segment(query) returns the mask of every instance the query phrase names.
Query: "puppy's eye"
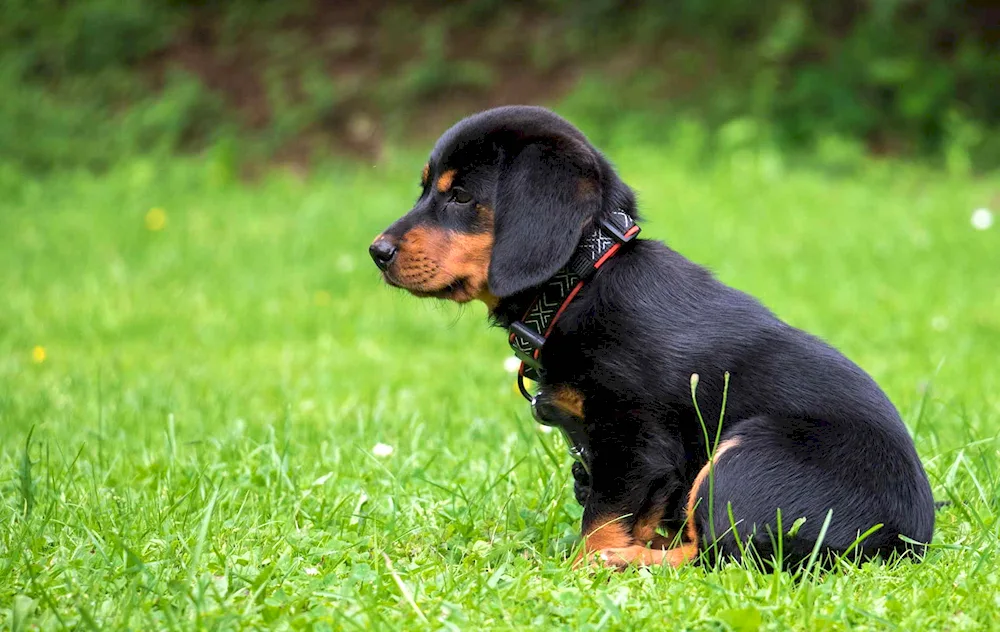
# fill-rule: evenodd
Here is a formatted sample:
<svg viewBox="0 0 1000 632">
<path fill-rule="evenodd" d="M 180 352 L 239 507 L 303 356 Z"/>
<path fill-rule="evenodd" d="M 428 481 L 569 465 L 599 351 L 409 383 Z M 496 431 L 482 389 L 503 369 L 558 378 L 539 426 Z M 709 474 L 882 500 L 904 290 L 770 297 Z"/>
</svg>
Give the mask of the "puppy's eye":
<svg viewBox="0 0 1000 632">
<path fill-rule="evenodd" d="M 460 188 L 456 187 L 452 189 L 452 199 L 456 202 L 460 204 L 466 204 L 472 201 L 472 196 L 468 192 Z"/>
</svg>

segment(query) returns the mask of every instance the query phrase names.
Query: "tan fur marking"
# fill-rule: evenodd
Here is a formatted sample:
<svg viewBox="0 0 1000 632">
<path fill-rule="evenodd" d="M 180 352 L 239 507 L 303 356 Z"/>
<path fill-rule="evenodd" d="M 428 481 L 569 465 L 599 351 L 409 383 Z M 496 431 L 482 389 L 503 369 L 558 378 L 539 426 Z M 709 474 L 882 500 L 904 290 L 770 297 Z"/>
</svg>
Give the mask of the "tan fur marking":
<svg viewBox="0 0 1000 632">
<path fill-rule="evenodd" d="M 488 292 L 488 272 L 493 242 L 492 232 L 467 234 L 422 226 L 418 226 L 407 232 L 399 242 L 397 260 L 392 276 L 399 286 L 416 293 L 436 293 L 458 281 L 462 282 L 460 287 L 447 297 L 458 302 L 464 302 L 477 298 L 487 303 L 494 299 Z"/>
<path fill-rule="evenodd" d="M 602 515 L 593 519 L 582 527 L 584 543 L 583 549 L 574 561 L 574 566 L 579 565 L 584 559 L 592 559 L 595 552 L 611 548 L 623 548 L 631 545 L 633 541 L 626 524 L 627 517 L 623 516 Z"/>
<path fill-rule="evenodd" d="M 637 544 L 645 546 L 659 536 L 657 529 L 662 518 L 663 512 L 663 507 L 654 507 L 637 521 L 633 529 L 633 538 Z"/>
<path fill-rule="evenodd" d="M 442 265 L 442 269 L 453 279 L 463 279 L 469 299 L 481 296 L 485 291 L 488 295 L 487 286 L 488 271 L 492 251 L 493 237 L 492 233 L 483 233 L 471 235 L 455 235 L 452 240 L 451 249 Z"/>
<path fill-rule="evenodd" d="M 666 535 L 662 535 L 658 532 L 665 510 L 665 506 L 656 506 L 650 508 L 636 523 L 633 529 L 633 538 L 636 544 L 655 549 L 668 549 L 677 544 L 677 533 L 669 530 Z"/>
<path fill-rule="evenodd" d="M 557 386 L 551 397 L 552 403 L 563 411 L 580 418 L 584 417 L 583 411 L 584 399 L 582 394 L 577 390 L 567 386 Z"/>
<path fill-rule="evenodd" d="M 610 548 L 623 547 L 631 544 L 632 539 L 627 529 L 625 517 L 605 515 L 596 518 L 589 524 L 585 534 L 585 548 L 589 552 Z"/>
<path fill-rule="evenodd" d="M 451 189 L 454 179 L 457 174 L 457 170 L 451 169 L 442 173 L 438 178 L 436 183 L 436 187 L 439 192 L 444 193 Z"/>
<path fill-rule="evenodd" d="M 422 186 L 426 186 L 429 176 L 429 163 L 426 163 L 422 169 L 421 184 Z"/>
<path fill-rule="evenodd" d="M 475 208 L 491 239 L 488 251 L 484 253 L 485 261 L 480 272 L 481 281 L 479 289 L 473 298 L 482 302 L 491 310 L 496 307 L 499 301 L 497 297 L 491 294 L 488 287 L 488 271 L 492 253 L 492 237 L 494 233 L 494 214 L 492 209 L 482 204 L 477 204 Z"/>
<path fill-rule="evenodd" d="M 448 284 L 440 282 L 438 260 L 448 248 L 448 236 L 446 231 L 424 227 L 416 227 L 404 234 L 397 245 L 396 262 L 391 270 L 393 281 L 405 289 L 416 292 L 429 292 Z"/>
<path fill-rule="evenodd" d="M 734 437 L 721 442 L 717 447 L 710 461 L 703 466 L 697 475 L 689 493 L 686 509 L 686 527 L 685 534 L 688 542 L 697 543 L 698 536 L 694 518 L 694 512 L 699 499 L 698 490 L 711 473 L 714 466 L 723 454 L 730 449 L 739 445 L 740 441 L 739 437 Z"/>
</svg>

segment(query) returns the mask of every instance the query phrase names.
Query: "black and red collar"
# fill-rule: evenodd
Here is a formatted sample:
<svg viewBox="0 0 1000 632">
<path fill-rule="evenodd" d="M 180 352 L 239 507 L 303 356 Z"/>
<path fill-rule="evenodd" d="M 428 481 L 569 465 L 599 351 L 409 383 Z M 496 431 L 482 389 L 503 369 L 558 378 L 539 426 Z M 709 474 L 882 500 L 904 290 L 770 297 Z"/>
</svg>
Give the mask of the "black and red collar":
<svg viewBox="0 0 1000 632">
<path fill-rule="evenodd" d="M 509 342 L 516 355 L 521 361 L 518 377 L 518 387 L 526 399 L 533 400 L 522 382 L 526 378 L 536 381 L 544 375 L 541 359 L 541 352 L 547 338 L 556 322 L 583 286 L 604 263 L 618 252 L 622 245 L 627 244 L 640 232 L 640 228 L 629 214 L 620 209 L 612 212 L 608 218 L 600 220 L 581 240 L 568 263 L 543 285 L 521 320 L 513 322 L 509 328 Z"/>
</svg>

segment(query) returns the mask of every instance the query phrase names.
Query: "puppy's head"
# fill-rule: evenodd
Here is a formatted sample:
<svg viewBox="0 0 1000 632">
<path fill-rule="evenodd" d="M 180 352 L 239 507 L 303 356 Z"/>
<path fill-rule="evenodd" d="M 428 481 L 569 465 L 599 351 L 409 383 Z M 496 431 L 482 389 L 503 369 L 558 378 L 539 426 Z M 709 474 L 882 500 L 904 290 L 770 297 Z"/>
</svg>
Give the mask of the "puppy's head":
<svg viewBox="0 0 1000 632">
<path fill-rule="evenodd" d="M 478 298 L 492 307 L 500 300 L 536 286 L 553 276 L 569 259 L 581 237 L 583 229 L 600 214 L 605 191 L 614 176 L 606 162 L 578 130 L 554 113 L 539 107 L 513 106 L 491 109 L 460 121 L 439 139 L 421 175 L 421 193 L 413 209 L 375 238 L 369 249 L 386 282 L 420 296 L 444 298 L 462 302 Z"/>
</svg>

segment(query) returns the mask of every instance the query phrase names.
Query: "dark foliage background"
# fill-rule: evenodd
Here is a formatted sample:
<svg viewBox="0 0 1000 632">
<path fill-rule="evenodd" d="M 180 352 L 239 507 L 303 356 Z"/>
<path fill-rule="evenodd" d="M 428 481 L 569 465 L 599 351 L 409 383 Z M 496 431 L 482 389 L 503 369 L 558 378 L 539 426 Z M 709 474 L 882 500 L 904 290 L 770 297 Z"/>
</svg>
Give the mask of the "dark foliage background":
<svg viewBox="0 0 1000 632">
<path fill-rule="evenodd" d="M 704 126 L 706 154 L 717 144 L 765 143 L 844 154 L 869 152 L 926 156 L 959 171 L 1000 165 L 1000 6 L 992 0 L 763 0 L 646 0 L 542 0 L 520 3 L 480 0 L 452 3 L 374 1 L 368 2 L 133 0 L 5 0 L 0 7 L 0 147 L 4 164 L 34 172 L 66 167 L 100 168 L 134 154 L 209 150 L 236 166 L 277 160 L 304 163 L 324 155 L 378 156 L 388 140 L 432 137 L 453 119 L 473 109 L 504 102 L 540 102 L 555 105 L 604 134 L 629 134 L 645 139 L 669 136 L 679 124 Z"/>
</svg>

